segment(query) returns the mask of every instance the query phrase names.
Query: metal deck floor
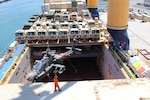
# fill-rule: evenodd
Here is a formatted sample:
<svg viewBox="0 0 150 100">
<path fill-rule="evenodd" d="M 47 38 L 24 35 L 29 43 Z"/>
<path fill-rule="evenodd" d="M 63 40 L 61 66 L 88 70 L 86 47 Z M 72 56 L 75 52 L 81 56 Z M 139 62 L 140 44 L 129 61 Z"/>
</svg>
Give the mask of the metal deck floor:
<svg viewBox="0 0 150 100">
<path fill-rule="evenodd" d="M 139 98 L 147 98 L 143 100 L 149 100 L 150 98 L 150 80 L 148 79 L 144 79 L 126 80 L 121 79 L 119 80 L 113 80 L 93 81 L 80 81 L 64 82 L 60 82 L 59 84 L 62 90 L 62 91 L 59 92 L 59 91 L 54 92 L 54 86 L 53 82 L 43 83 L 25 84 L 14 84 L 0 85 L 0 89 L 1 91 L 0 96 L 1 100 L 142 100 Z"/>
</svg>

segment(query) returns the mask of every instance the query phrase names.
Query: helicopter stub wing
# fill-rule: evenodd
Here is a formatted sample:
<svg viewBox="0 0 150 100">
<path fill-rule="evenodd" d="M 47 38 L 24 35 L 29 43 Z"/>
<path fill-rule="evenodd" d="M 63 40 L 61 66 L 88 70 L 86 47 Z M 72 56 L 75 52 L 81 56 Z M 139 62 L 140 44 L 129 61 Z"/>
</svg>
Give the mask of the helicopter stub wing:
<svg viewBox="0 0 150 100">
<path fill-rule="evenodd" d="M 78 48 L 67 47 L 65 48 L 73 51 L 82 51 L 82 49 Z"/>
<path fill-rule="evenodd" d="M 66 69 L 64 65 L 59 64 L 55 64 L 53 65 L 55 68 L 54 73 L 57 74 L 57 73 L 62 74 Z"/>
<path fill-rule="evenodd" d="M 63 57 L 67 57 L 71 55 L 74 51 L 70 50 L 66 52 L 59 54 Z"/>
</svg>

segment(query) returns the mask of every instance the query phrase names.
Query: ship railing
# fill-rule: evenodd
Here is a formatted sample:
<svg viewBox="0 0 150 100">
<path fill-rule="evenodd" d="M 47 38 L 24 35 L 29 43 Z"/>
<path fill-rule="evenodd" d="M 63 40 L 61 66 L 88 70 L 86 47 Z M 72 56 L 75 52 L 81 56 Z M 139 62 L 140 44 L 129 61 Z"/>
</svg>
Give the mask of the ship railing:
<svg viewBox="0 0 150 100">
<path fill-rule="evenodd" d="M 130 78 L 134 79 L 135 77 L 136 79 L 136 74 L 127 66 L 127 62 L 124 62 L 120 56 L 119 57 L 118 52 L 119 52 L 121 51 L 113 46 L 110 46 L 109 49 L 112 55 L 113 56 L 117 63 L 120 67 L 121 68 L 123 68 Z M 123 55 L 122 54 L 122 56 L 123 56 Z"/>
<path fill-rule="evenodd" d="M 12 71 L 16 68 L 17 64 L 17 63 L 19 60 L 23 52 L 24 54 L 25 51 L 27 42 L 23 45 L 25 45 L 25 47 L 19 55 L 14 57 L 14 59 L 12 63 L 5 73 L 4 74 L 3 78 L 0 80 L 0 84 L 3 84 L 8 83 L 9 79 L 8 77 L 9 77 Z"/>
<path fill-rule="evenodd" d="M 10 80 L 8 78 L 11 72 L 14 68 L 14 62 L 16 62 L 17 58 L 18 57 L 16 57 L 12 64 L 7 70 L 4 74 L 3 78 L 0 80 L 0 84 L 2 85 L 6 83 L 8 82 L 6 81 Z"/>
</svg>

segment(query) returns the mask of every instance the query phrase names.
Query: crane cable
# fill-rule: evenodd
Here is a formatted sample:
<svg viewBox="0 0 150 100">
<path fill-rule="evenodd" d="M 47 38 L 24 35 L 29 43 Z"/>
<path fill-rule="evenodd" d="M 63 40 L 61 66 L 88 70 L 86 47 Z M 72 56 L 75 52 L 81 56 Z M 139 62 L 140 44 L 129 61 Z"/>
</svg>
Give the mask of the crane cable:
<svg viewBox="0 0 150 100">
<path fill-rule="evenodd" d="M 75 68 L 68 57 L 68 60 L 71 66 L 75 71 L 76 75 L 77 74 L 77 70 L 76 66 Z"/>
</svg>

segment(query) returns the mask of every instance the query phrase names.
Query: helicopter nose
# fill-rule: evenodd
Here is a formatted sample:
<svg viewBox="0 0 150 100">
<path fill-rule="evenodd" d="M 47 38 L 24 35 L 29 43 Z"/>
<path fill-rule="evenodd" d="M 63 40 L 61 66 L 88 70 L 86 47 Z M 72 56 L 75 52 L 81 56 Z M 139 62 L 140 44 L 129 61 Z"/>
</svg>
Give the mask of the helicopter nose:
<svg viewBox="0 0 150 100">
<path fill-rule="evenodd" d="M 29 81 L 33 81 L 37 75 L 37 73 L 32 71 L 33 72 L 30 72 L 27 76 L 27 80 Z"/>
<path fill-rule="evenodd" d="M 28 82 L 29 81 L 33 81 L 33 76 L 29 75 L 27 77 Z"/>
</svg>

